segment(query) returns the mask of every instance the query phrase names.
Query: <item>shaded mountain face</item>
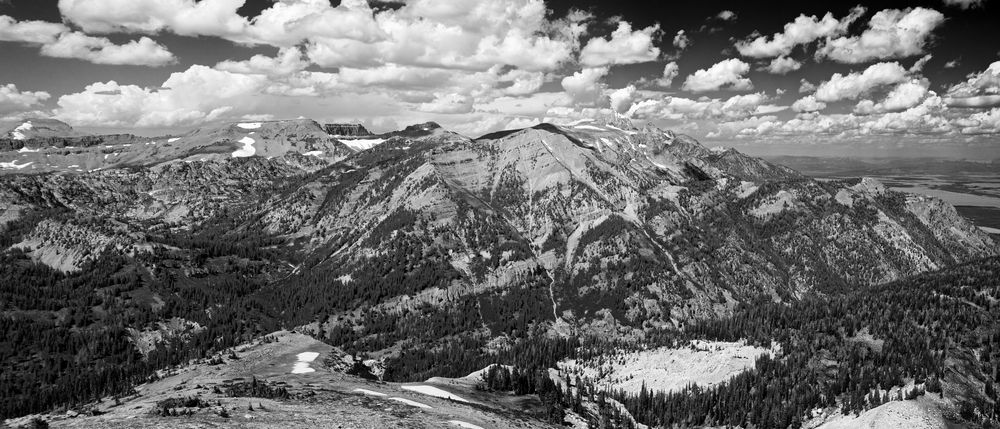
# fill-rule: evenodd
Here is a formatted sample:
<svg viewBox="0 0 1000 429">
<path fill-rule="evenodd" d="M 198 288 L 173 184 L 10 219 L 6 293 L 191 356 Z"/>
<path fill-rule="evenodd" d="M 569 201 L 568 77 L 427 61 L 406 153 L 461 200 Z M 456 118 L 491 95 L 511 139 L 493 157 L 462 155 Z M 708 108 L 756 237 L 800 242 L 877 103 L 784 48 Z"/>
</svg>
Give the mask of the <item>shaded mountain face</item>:
<svg viewBox="0 0 1000 429">
<path fill-rule="evenodd" d="M 869 179 L 817 182 L 790 170 L 734 151 L 711 151 L 689 137 L 624 122 L 583 121 L 560 126 L 547 124 L 469 139 L 428 122 L 378 136 L 379 143 L 364 151 L 349 147 L 311 120 L 232 123 L 179 136 L 118 145 L 5 151 L 0 186 L 0 224 L 7 267 L 47 272 L 74 290 L 94 267 L 115 267 L 101 279 L 130 279 L 101 300 L 156 318 L 184 318 L 207 328 L 205 336 L 236 329 L 225 341 L 272 326 L 303 327 L 350 352 L 364 352 L 388 362 L 387 379 L 434 375 L 422 360 L 402 355 L 430 350 L 490 350 L 531 335 L 608 335 L 635 342 L 657 329 L 681 328 L 691 321 L 730 313 L 736 303 L 762 298 L 787 303 L 812 292 L 824 293 L 895 280 L 912 274 L 998 253 L 996 243 L 941 201 L 896 193 Z M 26 317 L 60 317 L 50 308 L 30 308 L 27 298 L 3 310 Z M 46 169 L 7 168 L 27 162 L 46 163 Z M 98 317 L 123 310 L 99 305 Z"/>
</svg>

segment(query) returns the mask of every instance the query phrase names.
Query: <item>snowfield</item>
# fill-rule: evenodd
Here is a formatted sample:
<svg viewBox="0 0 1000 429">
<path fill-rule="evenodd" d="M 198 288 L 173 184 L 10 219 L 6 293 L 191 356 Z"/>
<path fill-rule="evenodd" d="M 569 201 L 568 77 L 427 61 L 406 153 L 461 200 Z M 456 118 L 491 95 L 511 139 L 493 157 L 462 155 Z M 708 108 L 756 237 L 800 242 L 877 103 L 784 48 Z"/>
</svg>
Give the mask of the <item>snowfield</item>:
<svg viewBox="0 0 1000 429">
<path fill-rule="evenodd" d="M 315 369 L 311 368 L 309 364 L 315 360 L 320 354 L 316 352 L 304 352 L 297 355 L 298 361 L 293 366 L 291 373 L 296 374 L 308 373 L 315 372 Z"/>
<path fill-rule="evenodd" d="M 12 138 L 15 140 L 23 140 L 27 137 L 21 132 L 26 131 L 33 129 L 33 126 L 30 121 L 26 121 L 14 129 L 11 133 Z"/>
<path fill-rule="evenodd" d="M 353 391 L 358 392 L 369 396 L 382 397 L 388 396 L 384 393 L 378 392 L 366 389 L 358 388 Z"/>
<path fill-rule="evenodd" d="M 401 386 L 402 389 L 440 398 L 448 399 L 461 402 L 470 402 L 465 399 L 439 388 L 426 385 L 409 385 L 407 386 Z"/>
<path fill-rule="evenodd" d="M 17 164 L 17 161 L 11 161 L 9 162 L 0 162 L 0 168 L 5 168 L 22 169 L 29 166 L 30 165 L 34 163 L 32 162 L 28 162 L 24 164 Z"/>
<path fill-rule="evenodd" d="M 349 147 L 357 151 L 365 150 L 370 149 L 375 146 L 384 142 L 386 139 L 345 139 L 339 140 L 343 143 Z"/>
<path fill-rule="evenodd" d="M 390 400 L 398 401 L 399 402 L 416 407 L 429 409 L 433 407 L 416 401 L 398 397 L 391 397 Z"/>
<path fill-rule="evenodd" d="M 256 141 L 248 136 L 239 140 L 239 143 L 243 144 L 242 148 L 238 149 L 232 153 L 232 157 L 247 157 L 252 156 L 257 152 L 253 146 Z"/>
<path fill-rule="evenodd" d="M 561 375 L 572 377 L 578 374 L 588 379 L 595 380 L 597 385 L 608 390 L 622 390 L 632 393 L 638 393 L 644 383 L 648 390 L 669 392 L 678 391 L 691 384 L 707 387 L 723 382 L 740 373 L 753 367 L 757 358 L 763 355 L 775 355 L 780 353 L 780 346 L 774 344 L 768 349 L 748 345 L 744 342 L 692 341 L 689 347 L 673 348 L 661 348 L 636 352 L 622 352 L 589 361 L 564 360 L 558 364 Z"/>
<path fill-rule="evenodd" d="M 262 123 L 258 122 L 253 122 L 251 123 L 241 123 L 237 124 L 237 127 L 245 129 L 259 129 L 262 125 Z"/>
</svg>

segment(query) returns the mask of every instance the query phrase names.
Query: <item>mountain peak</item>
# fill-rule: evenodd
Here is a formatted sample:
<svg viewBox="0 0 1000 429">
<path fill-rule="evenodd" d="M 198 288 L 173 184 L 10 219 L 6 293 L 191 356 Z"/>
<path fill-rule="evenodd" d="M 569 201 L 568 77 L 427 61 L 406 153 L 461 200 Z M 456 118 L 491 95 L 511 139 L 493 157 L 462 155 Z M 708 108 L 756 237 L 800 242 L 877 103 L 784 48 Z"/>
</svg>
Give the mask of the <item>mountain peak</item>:
<svg viewBox="0 0 1000 429">
<path fill-rule="evenodd" d="M 21 123 L 4 133 L 4 137 L 16 140 L 25 140 L 33 138 L 64 137 L 76 136 L 78 134 L 70 125 L 56 119 L 40 118 L 26 118 Z"/>
</svg>

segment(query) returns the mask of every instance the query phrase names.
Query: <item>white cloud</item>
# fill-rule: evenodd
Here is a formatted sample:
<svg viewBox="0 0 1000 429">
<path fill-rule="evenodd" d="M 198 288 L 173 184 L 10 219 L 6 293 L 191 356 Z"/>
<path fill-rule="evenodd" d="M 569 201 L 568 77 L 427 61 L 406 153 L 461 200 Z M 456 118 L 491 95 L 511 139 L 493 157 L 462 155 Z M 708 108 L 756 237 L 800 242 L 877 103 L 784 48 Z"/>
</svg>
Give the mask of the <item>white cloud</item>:
<svg viewBox="0 0 1000 429">
<path fill-rule="evenodd" d="M 902 82 L 907 79 L 907 71 L 896 62 L 873 64 L 860 73 L 856 72 L 845 75 L 836 73 L 827 81 L 820 84 L 815 92 L 816 99 L 827 103 L 847 99 L 855 99 L 865 93 L 881 86 L 890 85 Z"/>
<path fill-rule="evenodd" d="M 825 109 L 827 104 L 816 100 L 815 96 L 809 95 L 794 102 L 791 107 L 795 112 L 813 112 Z"/>
<path fill-rule="evenodd" d="M 956 125 L 961 126 L 961 133 L 970 135 L 979 134 L 1000 134 L 1000 108 L 994 108 L 988 111 L 974 113 L 968 117 L 956 121 Z"/>
<path fill-rule="evenodd" d="M 944 22 L 944 15 L 932 9 L 918 7 L 904 10 L 888 9 L 877 12 L 870 20 L 867 28 L 860 36 L 842 37 L 828 40 L 817 52 L 817 57 L 826 57 L 842 63 L 861 63 L 881 59 L 902 58 L 921 54 L 934 29 Z"/>
<path fill-rule="evenodd" d="M 968 75 L 966 81 L 955 85 L 950 88 L 947 93 L 948 96 L 957 98 L 988 94 L 1000 94 L 1000 60 L 990 64 L 985 71 Z"/>
<path fill-rule="evenodd" d="M 716 15 L 717 18 L 722 20 L 725 21 L 729 21 L 736 20 L 738 15 L 734 12 L 730 10 L 723 10 Z"/>
<path fill-rule="evenodd" d="M 690 46 L 691 44 L 690 38 L 687 36 L 684 30 L 678 30 L 678 31 L 673 39 L 673 45 L 680 50 L 684 50 Z"/>
<path fill-rule="evenodd" d="M 943 0 L 943 4 L 950 6 L 956 6 L 962 9 L 977 8 L 983 5 L 984 0 Z"/>
<path fill-rule="evenodd" d="M 793 71 L 799 70 L 802 66 L 802 63 L 790 57 L 776 57 L 764 69 L 770 73 L 783 75 Z"/>
<path fill-rule="evenodd" d="M 146 37 L 118 45 L 106 38 L 89 36 L 79 32 L 71 31 L 66 25 L 39 21 L 27 21 L 19 22 L 8 16 L 0 16 L 0 41 L 12 41 L 41 46 L 40 53 L 45 56 L 60 58 L 69 58 L 85 60 L 96 64 L 162 66 L 175 62 L 175 57 L 167 48 Z"/>
<path fill-rule="evenodd" d="M 608 72 L 608 67 L 599 67 L 595 68 L 586 68 L 562 79 L 561 84 L 566 93 L 571 97 L 574 102 L 589 105 L 598 103 L 603 95 L 604 86 L 600 81 Z"/>
<path fill-rule="evenodd" d="M 633 84 L 628 86 L 614 91 L 609 95 L 610 101 L 611 109 L 619 113 L 624 113 L 628 111 L 636 99 L 637 93 L 636 87 Z"/>
<path fill-rule="evenodd" d="M 163 46 L 146 37 L 135 40 L 122 45 L 115 45 L 108 38 L 88 36 L 78 32 L 62 33 L 56 41 L 43 45 L 40 51 L 42 55 L 51 57 L 80 59 L 97 64 L 124 65 L 162 66 L 176 62 L 174 55 Z"/>
<path fill-rule="evenodd" d="M 585 45 L 580 54 L 580 62 L 586 67 L 596 67 L 615 64 L 629 64 L 655 61 L 661 51 L 655 45 L 655 39 L 660 31 L 658 25 L 651 26 L 641 30 L 633 31 L 631 25 L 625 21 L 620 21 L 617 28 L 611 35 L 611 39 L 593 38 Z"/>
<path fill-rule="evenodd" d="M 54 42 L 60 34 L 69 30 L 65 25 L 58 23 L 53 23 L 41 21 L 18 21 L 9 16 L 4 15 L 0 17 L 0 41 L 22 42 L 32 44 L 42 44 Z"/>
<path fill-rule="evenodd" d="M 114 81 L 88 85 L 83 92 L 64 95 L 59 98 L 55 116 L 73 124 L 93 126 L 116 126 L 157 127 L 184 126 L 218 119 L 238 106 L 246 113 L 253 113 L 258 104 L 252 97 L 261 92 L 267 85 L 267 76 L 238 74 L 196 65 L 183 72 L 171 74 L 158 91 L 131 85 L 121 85 Z"/>
<path fill-rule="evenodd" d="M 472 111 L 473 105 L 471 97 L 453 94 L 439 94 L 433 101 L 420 104 L 417 110 L 426 112 L 450 114 L 467 113 Z"/>
<path fill-rule="evenodd" d="M 769 58 L 783 56 L 787 56 L 795 46 L 811 43 L 819 39 L 842 34 L 847 31 L 848 26 L 861 16 L 866 10 L 862 7 L 855 7 L 844 19 L 838 20 L 829 12 L 822 17 L 800 15 L 792 22 L 785 24 L 783 32 L 775 34 L 769 38 L 765 36 L 758 36 L 737 42 L 736 47 L 741 55 L 754 58 Z"/>
<path fill-rule="evenodd" d="M 33 92 L 29 91 L 21 91 L 13 84 L 7 84 L 5 85 L 0 85 L 0 113 L 6 114 L 8 113 L 22 111 L 38 104 L 50 98 L 50 94 L 46 92 L 42 91 Z"/>
<path fill-rule="evenodd" d="M 709 68 L 697 70 L 694 74 L 688 76 L 683 85 L 683 89 L 694 92 L 699 92 L 714 91 L 722 89 L 727 89 L 740 91 L 753 89 L 753 85 L 750 79 L 743 77 L 750 69 L 750 65 L 738 59 L 727 59 L 715 64 Z"/>
<path fill-rule="evenodd" d="M 989 65 L 985 71 L 968 75 L 966 81 L 956 84 L 949 88 L 945 96 L 945 101 L 949 106 L 962 107 L 987 107 L 1000 106 L 1000 60 Z"/>
<path fill-rule="evenodd" d="M 188 36 L 211 36 L 230 37 L 242 34 L 247 31 L 248 22 L 237 14 L 236 10 L 244 4 L 244 0 L 206 0 L 199 2 L 192 0 L 59 0 L 58 7 L 64 19 L 81 27 L 85 32 L 92 33 L 134 32 L 152 34 L 165 30 Z"/>
<path fill-rule="evenodd" d="M 661 77 L 656 79 L 656 84 L 663 87 L 669 87 L 672 85 L 673 81 L 679 74 L 679 65 L 675 62 L 670 62 L 665 65 L 663 72 Z"/>
<path fill-rule="evenodd" d="M 229 60 L 218 63 L 214 68 L 235 73 L 250 74 L 264 74 L 276 76 L 283 76 L 303 70 L 308 67 L 309 63 L 304 60 L 302 53 L 299 48 L 281 48 L 276 57 L 270 57 L 263 55 L 256 55 L 247 60 L 241 61 L 235 61 Z"/>
<path fill-rule="evenodd" d="M 960 64 L 959 60 L 955 59 L 955 60 L 948 61 L 944 66 L 944 68 L 955 68 Z"/>
<path fill-rule="evenodd" d="M 801 93 L 810 93 L 816 91 L 816 85 L 803 78 L 800 81 L 800 86 L 798 92 Z"/>
<path fill-rule="evenodd" d="M 716 98 L 701 98 L 696 100 L 682 97 L 669 97 L 645 99 L 633 104 L 626 115 L 639 119 L 654 120 L 659 119 L 681 121 L 725 119 L 740 119 L 759 114 L 784 110 L 784 106 L 775 106 L 767 104 L 771 99 L 763 93 L 756 93 L 736 95 L 724 100 Z"/>
</svg>

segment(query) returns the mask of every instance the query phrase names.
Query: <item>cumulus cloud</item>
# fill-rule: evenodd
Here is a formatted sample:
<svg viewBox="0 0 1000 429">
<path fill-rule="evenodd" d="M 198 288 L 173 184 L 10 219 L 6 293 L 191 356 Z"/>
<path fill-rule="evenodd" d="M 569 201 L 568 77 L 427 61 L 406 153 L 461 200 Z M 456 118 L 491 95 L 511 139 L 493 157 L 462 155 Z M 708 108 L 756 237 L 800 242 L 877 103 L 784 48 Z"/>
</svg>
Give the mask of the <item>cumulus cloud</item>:
<svg viewBox="0 0 1000 429">
<path fill-rule="evenodd" d="M 238 74 L 196 65 L 183 72 L 173 73 L 157 90 L 131 85 L 121 85 L 114 81 L 88 85 L 82 92 L 60 96 L 54 116 L 67 122 L 87 126 L 111 126 L 164 127 L 194 124 L 218 119 L 238 105 L 249 113 L 257 106 L 252 97 L 267 86 L 267 76 Z"/>
<path fill-rule="evenodd" d="M 795 112 L 813 112 L 825 109 L 827 104 L 816 100 L 815 96 L 809 95 L 794 102 L 791 107 Z"/>
<path fill-rule="evenodd" d="M 753 85 L 750 79 L 743 76 L 750 70 L 750 65 L 738 59 L 727 59 L 715 64 L 709 68 L 697 70 L 694 74 L 688 76 L 685 81 L 682 88 L 689 91 L 698 92 L 714 91 L 724 89 L 740 91 L 753 89 Z"/>
<path fill-rule="evenodd" d="M 45 56 L 60 58 L 72 58 L 84 60 L 97 64 L 124 65 L 162 66 L 176 62 L 174 55 L 163 46 L 146 37 L 135 40 L 122 45 L 116 45 L 107 38 L 88 36 L 78 32 L 69 32 L 61 34 L 56 41 L 42 45 L 40 53 Z"/>
<path fill-rule="evenodd" d="M 944 15 L 932 9 L 919 7 L 905 10 L 888 9 L 877 12 L 869 21 L 867 29 L 859 36 L 833 38 L 827 41 L 817 52 L 817 57 L 825 57 L 839 62 L 853 64 L 882 59 L 902 58 L 921 54 L 934 29 L 944 22 Z"/>
<path fill-rule="evenodd" d="M 27 21 L 19 22 L 8 16 L 0 16 L 0 41 L 11 41 L 40 46 L 40 54 L 50 57 L 80 59 L 97 64 L 161 66 L 176 62 L 175 56 L 165 47 L 146 37 L 119 45 L 106 38 L 89 36 L 80 32 L 72 31 L 66 26 L 62 24 L 37 21 Z"/>
<path fill-rule="evenodd" d="M 738 15 L 734 12 L 730 10 L 723 10 L 716 15 L 716 19 L 717 18 L 724 21 L 729 21 L 736 20 Z"/>
<path fill-rule="evenodd" d="M 847 99 L 856 99 L 863 94 L 878 87 L 900 83 L 907 79 L 907 70 L 896 62 L 873 64 L 860 73 L 856 72 L 845 75 L 836 72 L 829 80 L 825 81 L 818 86 L 815 93 L 816 99 L 827 103 Z"/>
<path fill-rule="evenodd" d="M 790 57 L 776 57 L 763 69 L 770 73 L 775 74 L 783 75 L 793 71 L 799 70 L 802 66 L 802 63 Z"/>
<path fill-rule="evenodd" d="M 868 114 L 879 112 L 893 112 L 906 110 L 918 105 L 931 95 L 936 96 L 933 92 L 928 89 L 929 84 L 926 80 L 920 79 L 913 79 L 909 81 L 899 84 L 890 91 L 883 101 L 879 103 L 875 103 L 870 100 L 862 100 L 855 108 L 855 113 Z"/>
<path fill-rule="evenodd" d="M 968 75 L 966 81 L 956 84 L 949 88 L 945 95 L 947 104 L 956 107 L 990 107 L 1000 105 L 1000 60 L 989 65 L 985 71 Z"/>
<path fill-rule="evenodd" d="M 659 55 L 660 51 L 655 45 L 655 39 L 660 31 L 658 25 L 651 26 L 640 30 L 633 31 L 631 25 L 625 21 L 620 21 L 617 28 L 611 35 L 610 39 L 594 38 L 589 40 L 580 53 L 580 62 L 586 67 L 596 67 L 615 64 L 630 64 L 654 61 Z"/>
<path fill-rule="evenodd" d="M 603 94 L 604 86 L 600 81 L 609 71 L 607 67 L 598 67 L 596 68 L 586 68 L 562 79 L 561 84 L 566 93 L 577 103 L 590 105 L 598 103 Z"/>
<path fill-rule="evenodd" d="M 756 93 L 736 95 L 727 99 L 713 98 L 690 99 L 683 97 L 672 97 L 654 98 L 642 100 L 633 104 L 626 115 L 637 119 L 654 120 L 660 119 L 680 121 L 729 119 L 730 120 L 746 118 L 760 113 L 778 111 L 782 107 L 769 105 L 770 99 L 765 93 Z"/>
<path fill-rule="evenodd" d="M 22 111 L 31 107 L 37 105 L 50 98 L 50 94 L 43 91 L 31 92 L 33 91 L 21 91 L 13 84 L 7 84 L 5 85 L 0 85 L 0 113 L 6 114 L 8 113 Z"/>
<path fill-rule="evenodd" d="M 800 81 L 800 86 L 798 90 L 799 93 L 810 93 L 816 91 L 816 85 L 803 78 Z"/>
<path fill-rule="evenodd" d="M 966 118 L 962 118 L 956 121 L 956 125 L 961 127 L 960 132 L 967 135 L 984 134 L 1000 134 L 1000 108 L 994 108 L 988 111 L 978 112 L 973 114 Z"/>
<path fill-rule="evenodd" d="M 690 38 L 686 34 L 684 30 L 678 30 L 678 31 L 673 39 L 673 46 L 680 50 L 684 50 L 688 48 L 691 44 Z"/>
<path fill-rule="evenodd" d="M 192 0 L 59 0 L 58 7 L 64 19 L 77 25 L 89 33 L 131 32 L 153 34 L 166 30 L 185 36 L 210 36 L 231 37 L 247 31 L 248 22 L 235 12 L 244 4 L 244 0 L 206 0 L 199 2 Z"/>
<path fill-rule="evenodd" d="M 736 43 L 736 48 L 741 55 L 754 58 L 769 58 L 787 56 L 795 46 L 811 43 L 820 39 L 841 34 L 847 31 L 848 26 L 856 20 L 866 11 L 861 6 L 855 8 L 841 20 L 834 18 L 833 14 L 829 12 L 822 17 L 800 15 L 792 22 L 785 24 L 783 32 L 777 33 L 770 37 L 759 35 L 753 35 L 749 38 Z"/>
<path fill-rule="evenodd" d="M 612 110 L 618 113 L 626 113 L 632 105 L 636 99 L 637 93 L 637 89 L 633 84 L 628 86 L 614 91 L 609 95 Z"/>
<path fill-rule="evenodd" d="M 666 64 L 663 71 L 662 76 L 656 79 L 655 83 L 660 86 L 665 87 L 669 87 L 672 85 L 673 81 L 679 74 L 679 65 L 675 62 L 671 62 Z"/>
<path fill-rule="evenodd" d="M 471 97 L 451 93 L 453 94 L 438 94 L 436 98 L 430 102 L 420 104 L 418 110 L 426 112 L 450 114 L 468 113 L 472 111 L 473 105 Z"/>
<path fill-rule="evenodd" d="M 0 41 L 4 41 L 21 42 L 31 44 L 44 44 L 54 42 L 60 34 L 69 31 L 68 27 L 59 23 L 53 23 L 41 21 L 18 21 L 9 16 L 4 15 L 0 17 Z"/>
</svg>

